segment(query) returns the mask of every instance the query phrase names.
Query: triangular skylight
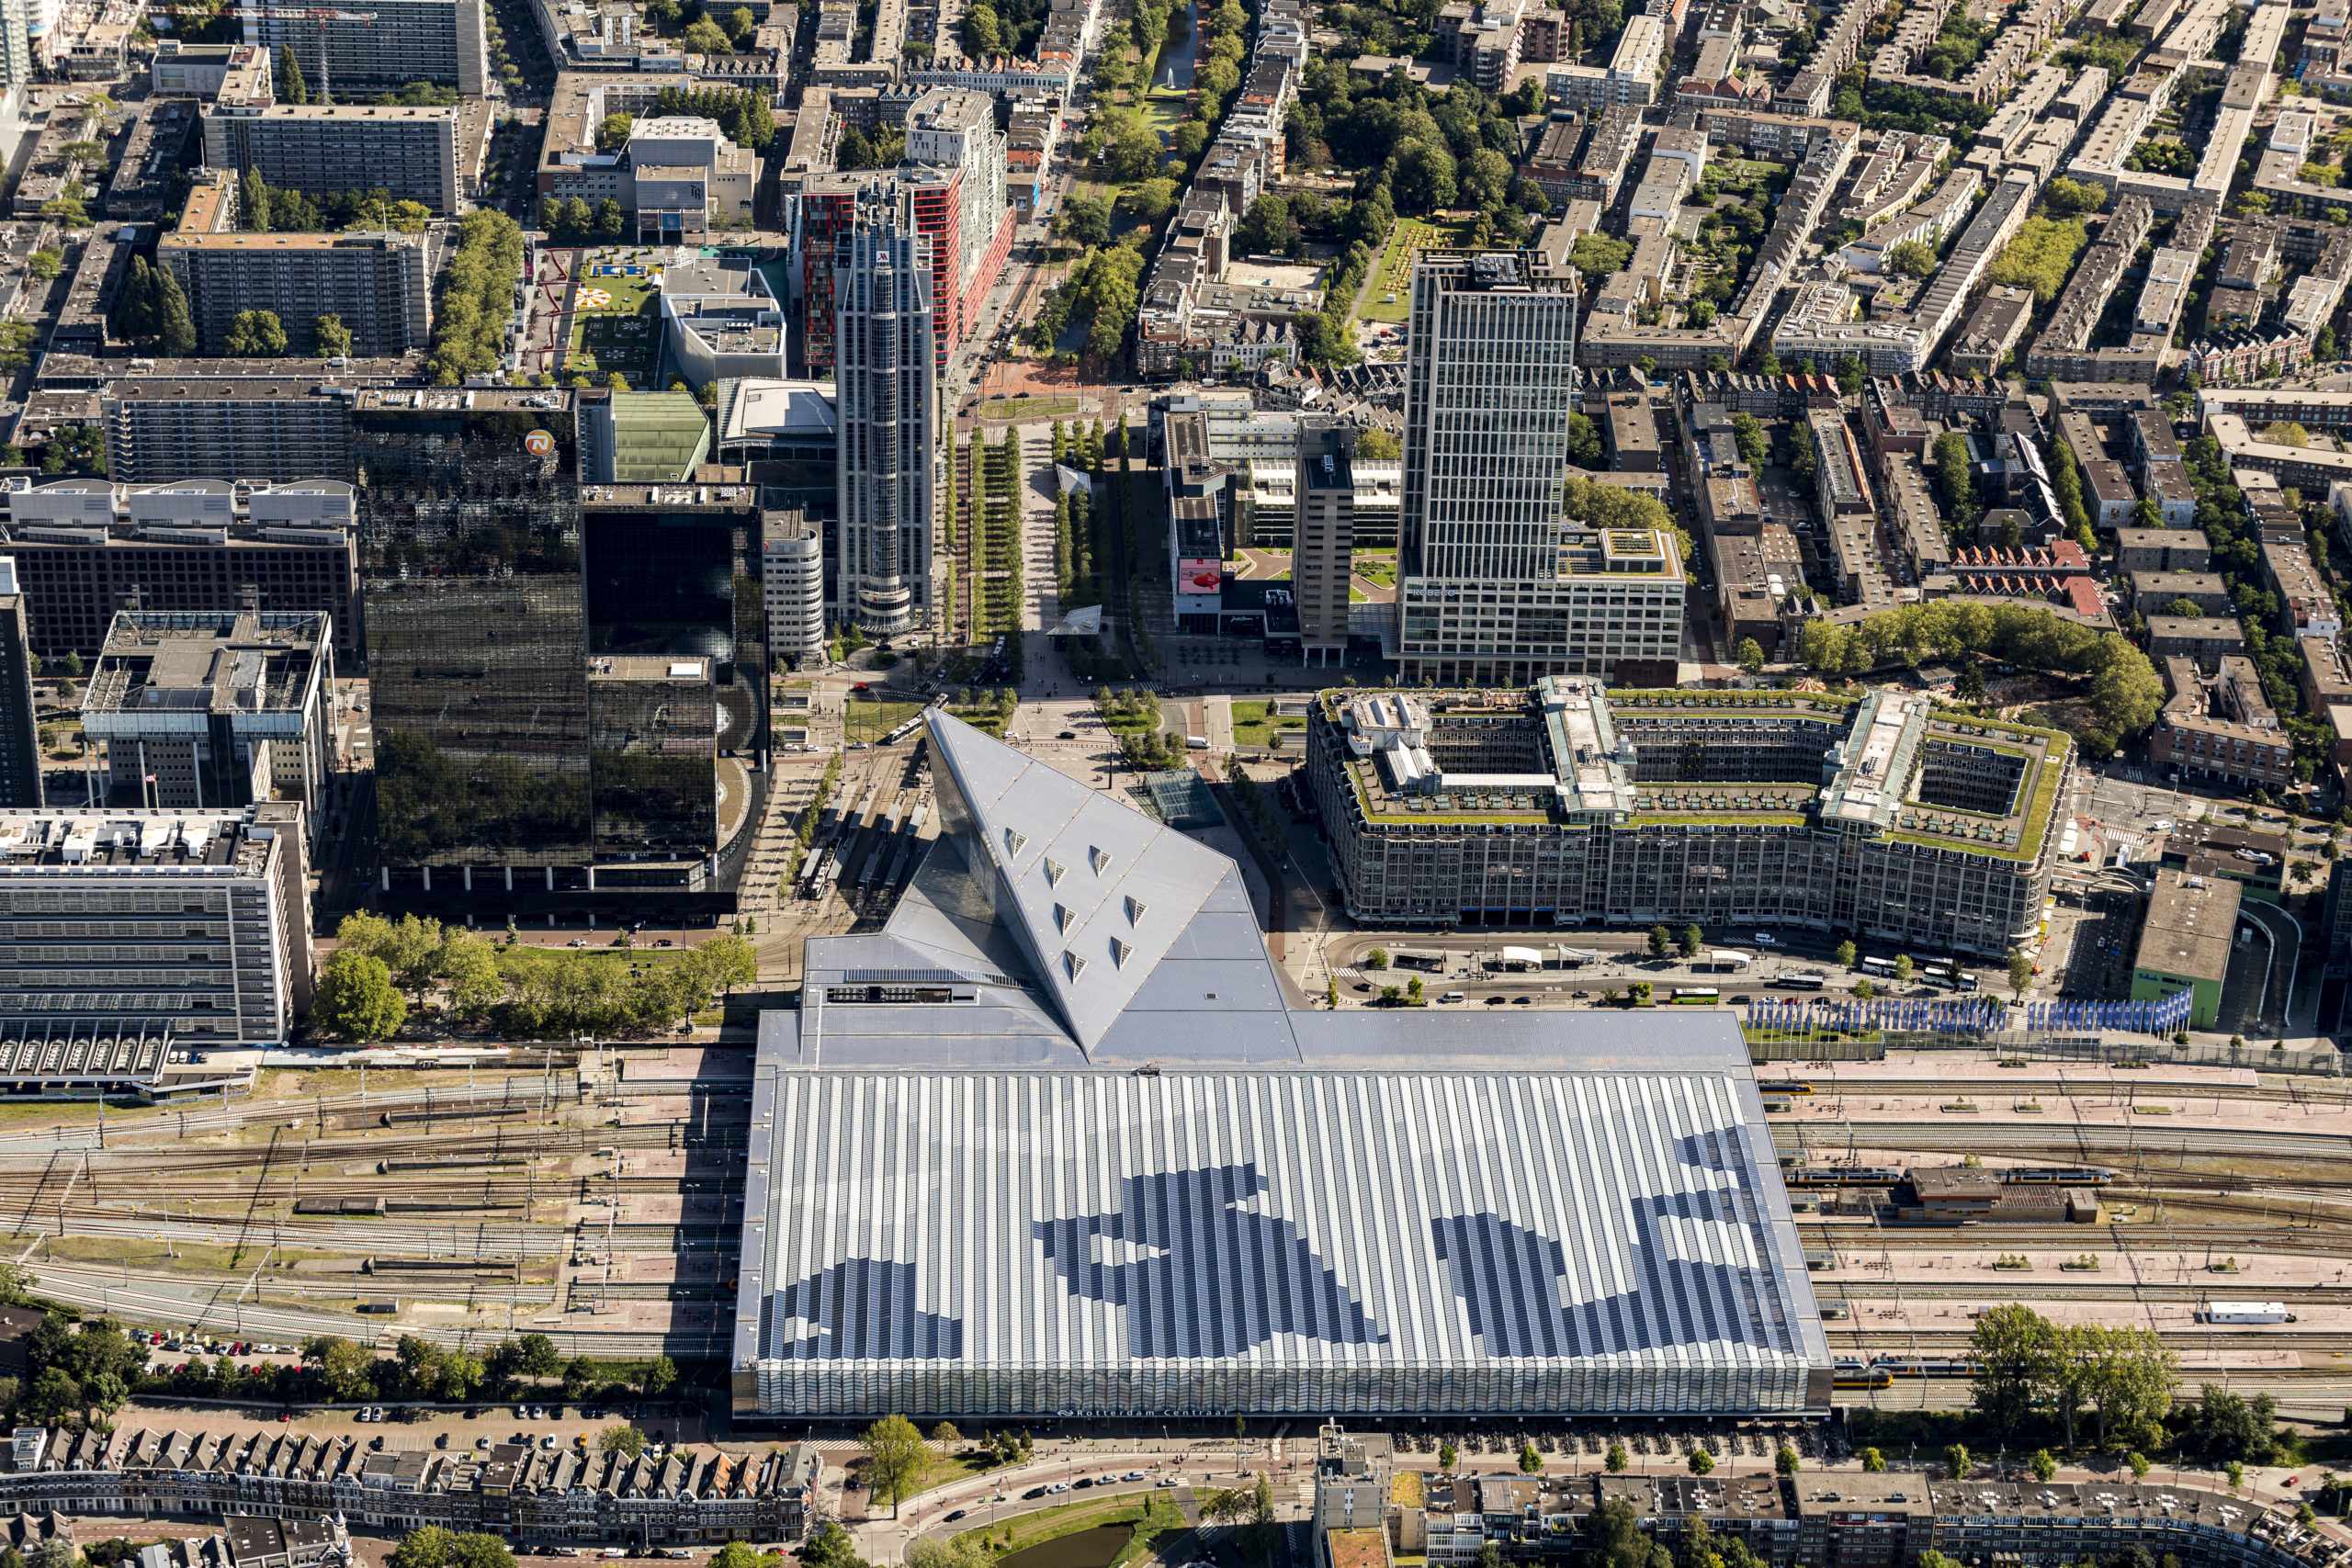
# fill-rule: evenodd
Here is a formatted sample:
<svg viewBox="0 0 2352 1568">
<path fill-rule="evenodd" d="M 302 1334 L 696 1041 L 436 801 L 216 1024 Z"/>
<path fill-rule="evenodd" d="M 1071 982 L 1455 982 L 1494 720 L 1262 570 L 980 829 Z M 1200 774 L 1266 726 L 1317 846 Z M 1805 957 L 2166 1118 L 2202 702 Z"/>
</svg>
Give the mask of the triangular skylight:
<svg viewBox="0 0 2352 1568">
<path fill-rule="evenodd" d="M 1136 951 L 1133 945 L 1114 937 L 1110 940 L 1115 965 L 1122 968 Z"/>
<path fill-rule="evenodd" d="M 1053 916 L 1057 931 L 1067 933 L 1077 922 L 1078 917 L 1068 908 L 1057 903 L 1053 909 Z"/>
<path fill-rule="evenodd" d="M 1091 847 L 1089 851 L 1090 860 L 1093 870 L 1099 876 L 1111 863 L 1111 857 L 1108 852 L 1098 847 Z"/>
<path fill-rule="evenodd" d="M 1132 896 L 1127 896 L 1125 900 L 1126 913 L 1131 926 L 1139 925 L 1140 920 L 1146 911 L 1147 906 Z"/>
<path fill-rule="evenodd" d="M 1057 886 L 1062 877 L 1067 874 L 1067 866 L 1048 856 L 1044 859 L 1044 866 L 1050 886 Z"/>
<path fill-rule="evenodd" d="M 1065 952 L 1062 956 L 1065 969 L 1068 976 L 1073 981 L 1082 974 L 1087 965 L 1086 961 L 1072 953 Z"/>
<path fill-rule="evenodd" d="M 1015 857 L 1021 852 L 1027 841 L 1025 836 L 1008 827 L 1003 832 L 1008 853 Z"/>
</svg>

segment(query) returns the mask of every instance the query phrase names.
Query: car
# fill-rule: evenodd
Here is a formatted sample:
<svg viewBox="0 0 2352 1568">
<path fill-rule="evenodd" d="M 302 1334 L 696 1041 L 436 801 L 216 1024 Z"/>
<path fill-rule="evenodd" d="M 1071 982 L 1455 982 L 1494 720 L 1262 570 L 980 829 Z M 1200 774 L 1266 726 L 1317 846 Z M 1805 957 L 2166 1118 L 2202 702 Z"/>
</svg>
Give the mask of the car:
<svg viewBox="0 0 2352 1568">
<path fill-rule="evenodd" d="M 962 1509 L 956 1509 L 945 1515 L 943 1522 L 953 1523 L 967 1517 L 967 1510 Z"/>
<path fill-rule="evenodd" d="M 576 949 L 584 948 L 589 945 L 585 938 L 573 938 L 567 943 L 568 947 Z"/>
<path fill-rule="evenodd" d="M 557 1447 L 558 1441 L 555 1434 L 549 1433 L 542 1435 L 538 1445 L 542 1450 L 552 1450 Z"/>
<path fill-rule="evenodd" d="M 1466 999 L 1466 993 L 1459 990 L 1452 990 L 1442 994 L 1437 999 L 1442 1003 L 1454 1003 L 1463 1001 Z"/>
<path fill-rule="evenodd" d="M 1573 998 L 1578 999 L 1589 998 L 1591 994 L 1589 990 L 1580 989 L 1572 993 Z"/>
<path fill-rule="evenodd" d="M 1071 740 L 1079 738 L 1077 732 L 1073 730 L 1065 730 L 1057 733 L 1057 739 L 1063 740 Z"/>
<path fill-rule="evenodd" d="M 1171 1474 L 1160 1478 L 1155 1483 L 1156 1486 L 1162 1488 L 1171 1488 L 1182 1484 L 1182 1476 Z"/>
<path fill-rule="evenodd" d="M 1131 1471 L 1122 1475 L 1121 1480 L 1125 1482 L 1137 1482 L 1147 1479 L 1146 1472 L 1139 1471 Z"/>
<path fill-rule="evenodd" d="M 1048 1486 L 1047 1491 L 1054 1494 L 1064 1493 L 1072 1490 L 1073 1483 L 1066 1482 L 1053 1483 Z"/>
<path fill-rule="evenodd" d="M 1505 1005 L 1509 998 L 1499 996 L 1489 996 L 1484 999 L 1485 1005 L 1493 1006 Z"/>
<path fill-rule="evenodd" d="M 1023 1494 L 1023 1500 L 1035 1500 L 1045 1496 L 1049 1489 L 1046 1486 L 1040 1485 L 1030 1489 Z"/>
<path fill-rule="evenodd" d="M 582 1550 L 576 1547 L 560 1546 L 550 1550 L 549 1554 L 560 1557 L 577 1558 L 583 1555 Z"/>
<path fill-rule="evenodd" d="M 475 1438 L 473 1445 L 474 1449 L 481 1451 L 487 1451 L 492 1446 L 491 1439 L 485 1436 Z"/>
</svg>

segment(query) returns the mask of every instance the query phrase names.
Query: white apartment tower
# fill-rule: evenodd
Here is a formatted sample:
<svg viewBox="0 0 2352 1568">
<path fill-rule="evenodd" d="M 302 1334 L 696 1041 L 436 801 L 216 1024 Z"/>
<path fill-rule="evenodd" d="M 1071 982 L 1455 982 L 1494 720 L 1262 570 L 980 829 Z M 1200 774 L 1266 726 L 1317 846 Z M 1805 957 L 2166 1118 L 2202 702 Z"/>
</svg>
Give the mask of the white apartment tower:
<svg viewBox="0 0 2352 1568">
<path fill-rule="evenodd" d="M 967 332 L 977 314 L 980 295 L 992 287 L 1004 257 L 995 252 L 1000 238 L 1008 239 L 1005 142 L 996 125 L 994 102 L 987 93 L 939 87 L 925 93 L 910 107 L 904 128 L 906 162 L 922 166 L 959 170 L 957 287 L 966 303 L 958 317 Z"/>
<path fill-rule="evenodd" d="M 821 528 L 805 524 L 770 533 L 763 541 L 763 591 L 770 657 L 792 660 L 796 668 L 821 654 L 827 639 Z"/>
<path fill-rule="evenodd" d="M 861 193 L 855 220 L 835 241 L 834 275 L 840 579 L 837 604 L 869 634 L 894 635 L 929 623 L 933 600 L 931 571 L 937 418 L 931 238 L 916 231 L 910 204 L 894 186 Z"/>
<path fill-rule="evenodd" d="M 1568 579 L 1582 570 L 1562 513 L 1569 422 L 1574 404 L 1575 295 L 1570 281 L 1537 276 L 1526 253 L 1423 253 L 1416 266 L 1411 294 L 1397 604 L 1400 673 L 1407 682 L 1526 685 L 1547 674 L 1582 673 L 1600 649 L 1588 634 L 1596 621 L 1580 608 Z M 1679 563 L 1648 575 L 1679 583 Z"/>
</svg>

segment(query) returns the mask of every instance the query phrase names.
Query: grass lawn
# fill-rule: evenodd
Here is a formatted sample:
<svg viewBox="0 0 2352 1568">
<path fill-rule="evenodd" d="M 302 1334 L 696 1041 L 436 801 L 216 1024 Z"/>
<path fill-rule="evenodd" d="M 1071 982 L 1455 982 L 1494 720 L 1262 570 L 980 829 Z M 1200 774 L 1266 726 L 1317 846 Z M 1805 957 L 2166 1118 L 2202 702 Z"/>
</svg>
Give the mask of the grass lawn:
<svg viewBox="0 0 2352 1568">
<path fill-rule="evenodd" d="M 1263 701 L 1236 701 L 1231 707 L 1234 739 L 1237 745 L 1264 748 L 1273 744 L 1272 736 L 1276 731 L 1306 729 L 1307 720 L 1302 716 L 1275 716 L 1271 703 Z"/>
<path fill-rule="evenodd" d="M 922 712 L 923 705 L 921 702 L 899 701 L 865 702 L 854 700 L 844 705 L 844 742 L 879 743 L 885 735 Z"/>
<path fill-rule="evenodd" d="M 623 315 L 617 309 L 576 316 L 564 373 L 584 375 L 600 386 L 616 371 L 625 377 L 632 389 L 651 389 L 660 345 L 659 325 L 651 312 Z"/>
<path fill-rule="evenodd" d="M 1044 397 L 1022 397 L 1018 398 L 990 400 L 982 405 L 979 417 L 984 421 L 1005 420 L 1029 421 L 1072 417 L 1079 412 L 1080 405 L 1076 398 Z"/>
<path fill-rule="evenodd" d="M 1396 223 L 1363 296 L 1357 318 L 1401 325 L 1408 319 L 1414 252 L 1422 248 L 1457 245 L 1466 242 L 1471 226 L 1461 223 L 1440 224 L 1419 220 L 1403 220 Z"/>
<path fill-rule="evenodd" d="M 1353 553 L 1351 558 L 1351 572 L 1379 586 L 1394 587 L 1396 583 L 1396 553 L 1392 551 L 1366 551 Z"/>
</svg>

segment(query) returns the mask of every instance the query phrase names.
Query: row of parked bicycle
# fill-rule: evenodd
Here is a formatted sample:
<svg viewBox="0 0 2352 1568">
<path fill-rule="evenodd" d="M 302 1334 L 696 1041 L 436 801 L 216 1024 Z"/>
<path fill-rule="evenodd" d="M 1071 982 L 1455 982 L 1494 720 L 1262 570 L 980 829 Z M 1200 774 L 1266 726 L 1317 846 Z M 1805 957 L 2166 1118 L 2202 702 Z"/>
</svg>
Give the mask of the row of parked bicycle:
<svg viewBox="0 0 2352 1568">
<path fill-rule="evenodd" d="M 1517 1454 L 1523 1444 L 1532 1443 L 1539 1452 L 1605 1456 L 1611 1444 L 1621 1444 L 1632 1457 L 1686 1457 L 1698 1447 L 1719 1458 L 1741 1456 L 1770 1457 L 1785 1442 L 1805 1459 L 1844 1458 L 1842 1442 L 1809 1426 L 1792 1425 L 1785 1427 L 1735 1429 L 1716 1427 L 1668 1427 L 1652 1429 L 1612 1430 L 1598 1426 L 1476 1430 L 1468 1432 L 1407 1431 L 1396 1434 L 1396 1447 L 1403 1453 L 1434 1454 L 1449 1443 L 1461 1454 Z"/>
</svg>

